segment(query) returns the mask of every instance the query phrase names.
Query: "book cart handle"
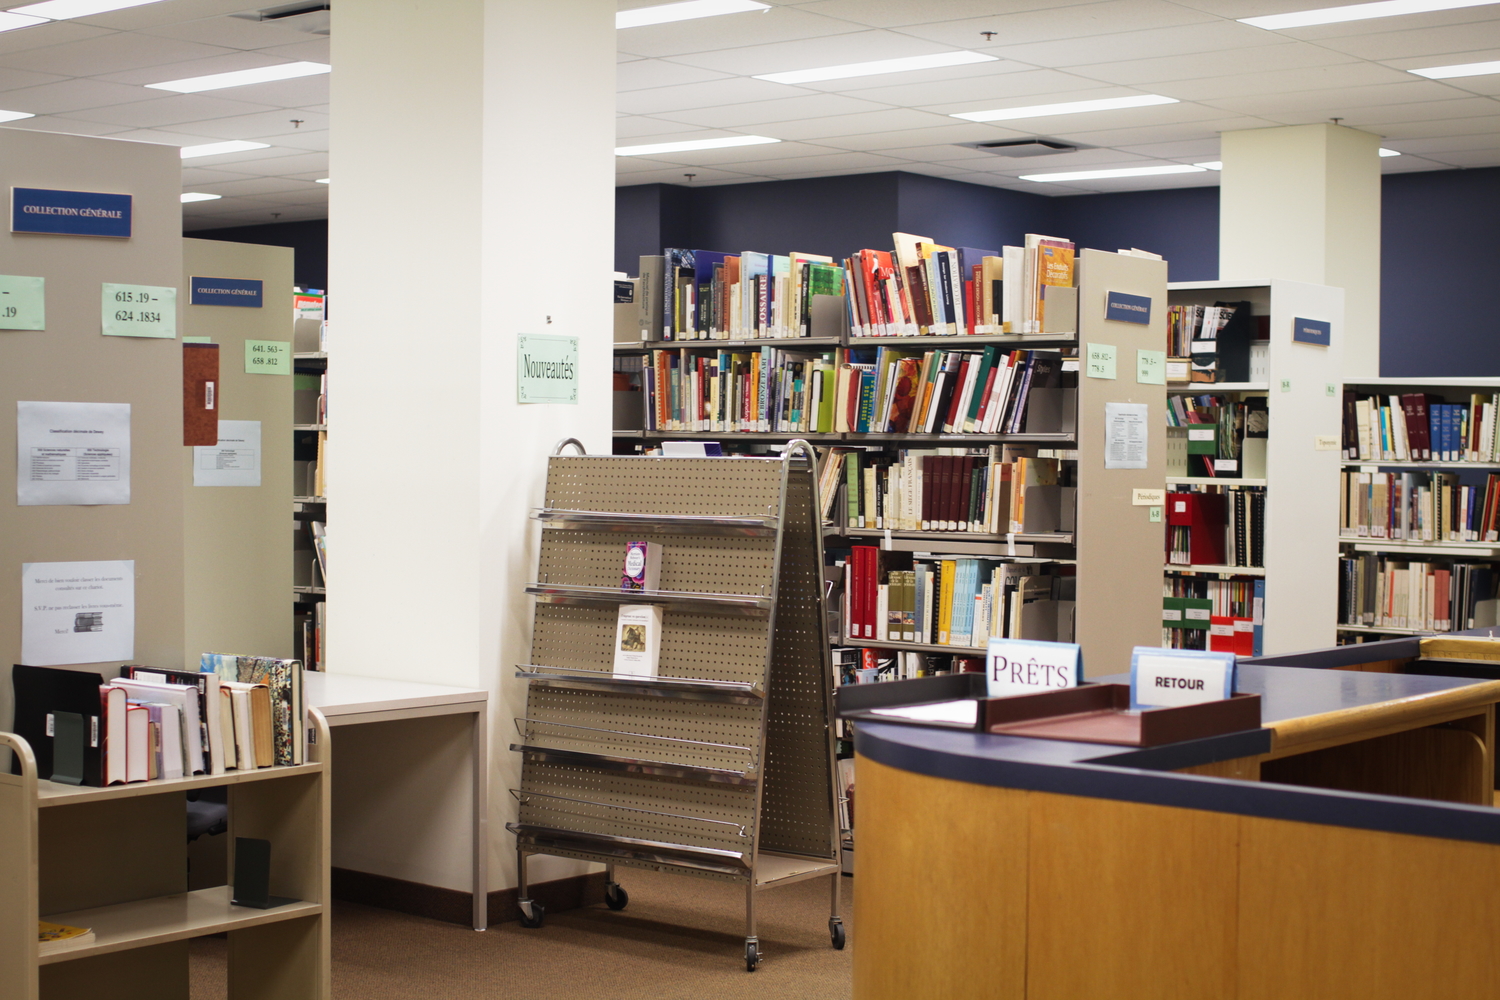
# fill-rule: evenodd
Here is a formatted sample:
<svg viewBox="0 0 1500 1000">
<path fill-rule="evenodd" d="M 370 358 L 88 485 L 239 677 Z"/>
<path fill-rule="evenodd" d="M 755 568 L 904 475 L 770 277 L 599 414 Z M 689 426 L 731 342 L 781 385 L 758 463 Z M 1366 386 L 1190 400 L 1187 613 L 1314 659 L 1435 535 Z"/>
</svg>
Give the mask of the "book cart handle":
<svg viewBox="0 0 1500 1000">
<path fill-rule="evenodd" d="M 805 439 L 792 439 L 786 446 L 782 454 L 783 461 L 789 461 L 798 451 L 808 458 L 810 469 L 817 470 L 818 462 L 816 452 L 812 445 Z"/>
<path fill-rule="evenodd" d="M 559 440 L 554 447 L 552 455 L 554 457 L 561 455 L 563 449 L 570 445 L 574 446 L 580 456 L 587 456 L 587 451 L 585 446 L 576 438 L 570 437 Z"/>
<path fill-rule="evenodd" d="M 37 780 L 37 769 L 34 754 L 29 744 L 23 737 L 9 732 L 0 732 L 0 747 L 8 748 L 20 760 L 21 780 Z"/>
</svg>

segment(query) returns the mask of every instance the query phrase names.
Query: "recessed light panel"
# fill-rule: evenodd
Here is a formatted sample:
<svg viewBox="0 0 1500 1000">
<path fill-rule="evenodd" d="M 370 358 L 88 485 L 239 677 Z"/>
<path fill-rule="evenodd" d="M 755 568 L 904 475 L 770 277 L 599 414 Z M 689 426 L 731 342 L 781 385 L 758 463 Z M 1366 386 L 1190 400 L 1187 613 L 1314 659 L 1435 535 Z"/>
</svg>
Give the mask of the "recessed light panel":
<svg viewBox="0 0 1500 1000">
<path fill-rule="evenodd" d="M 1419 69 L 1409 70 L 1413 74 L 1432 79 L 1447 79 L 1496 74 L 1500 72 L 1500 61 L 1460 64 Z"/>
<path fill-rule="evenodd" d="M 18 120 L 35 117 L 34 113 L 29 113 L 16 111 L 0 110 L 0 122 L 5 122 Z"/>
<path fill-rule="evenodd" d="M 213 143 L 181 147 L 181 158 L 185 159 L 267 148 L 269 144 L 246 141 L 226 141 Z"/>
<path fill-rule="evenodd" d="M 658 5 L 617 12 L 615 25 L 619 29 L 744 12 L 769 10 L 769 5 L 751 0 L 687 0 L 683 2 Z"/>
<path fill-rule="evenodd" d="M 48 19 L 10 12 L 0 12 L 0 32 L 8 31 L 31 26 L 38 24 L 47 23 Z"/>
<path fill-rule="evenodd" d="M 1409 14 L 1458 9 L 1495 3 L 1500 0 L 1380 0 L 1380 2 L 1348 5 L 1238 19 L 1242 23 L 1270 30 L 1276 30 Z"/>
<path fill-rule="evenodd" d="M 731 136 L 721 138 L 619 147 L 615 148 L 615 156 L 631 156 L 694 151 L 781 142 L 781 140 L 762 136 Z"/>
<path fill-rule="evenodd" d="M 787 84 L 795 84 L 919 70 L 997 61 L 997 57 L 969 51 L 955 51 L 945 53 L 830 66 L 820 68 L 759 75 L 755 79 Z"/>
<path fill-rule="evenodd" d="M 149 88 L 180 93 L 194 93 L 304 77 L 329 73 L 331 65 L 311 62 L 292 62 L 245 70 L 189 78 L 144 85 Z"/>
<path fill-rule="evenodd" d="M 953 114 L 949 117 L 979 122 L 1002 121 L 1078 113 L 1122 109 L 1178 103 L 1177 99 L 1158 95 L 1136 95 L 1136 96 L 981 111 Z"/>
<path fill-rule="evenodd" d="M 181 203 L 185 204 L 205 201 L 218 200 L 223 197 L 218 194 L 199 192 L 185 192 L 181 194 Z"/>
<path fill-rule="evenodd" d="M 1199 166 L 1184 164 L 1167 165 L 1040 174 L 1034 175 L 1022 175 L 1019 179 L 1037 182 L 1057 182 L 1164 175 L 1185 173 L 1206 172 L 1205 168 Z"/>
<path fill-rule="evenodd" d="M 31 4 L 10 9 L 12 13 L 18 13 L 40 17 L 52 20 L 62 20 L 90 16 L 96 14 L 142 6 L 163 1 L 158 0 L 88 0 L 45 0 L 45 2 Z"/>
</svg>

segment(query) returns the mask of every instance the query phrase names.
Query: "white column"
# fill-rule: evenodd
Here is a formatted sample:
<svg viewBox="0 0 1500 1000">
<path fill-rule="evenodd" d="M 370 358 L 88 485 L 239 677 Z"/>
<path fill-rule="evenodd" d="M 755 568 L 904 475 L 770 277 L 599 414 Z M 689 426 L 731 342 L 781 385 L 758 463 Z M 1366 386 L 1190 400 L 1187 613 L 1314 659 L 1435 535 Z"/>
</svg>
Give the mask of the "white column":
<svg viewBox="0 0 1500 1000">
<path fill-rule="evenodd" d="M 538 4 L 529 0 L 350 0 L 339 7 L 333 33 L 330 247 L 330 431 L 328 470 L 333 569 L 328 606 L 330 670 L 488 689 L 492 692 L 492 889 L 513 885 L 512 844 L 504 829 L 518 766 L 508 748 L 511 716 L 523 714 L 525 692 L 511 676 L 528 653 L 530 606 L 520 590 L 535 571 L 536 529 L 527 512 L 541 500 L 547 454 L 558 439 L 575 435 L 596 453 L 610 450 L 611 308 L 606 291 L 613 268 L 614 12 L 611 0 Z M 467 890 L 467 833 L 462 808 L 452 817 L 411 816 L 409 829 L 361 832 L 361 854 L 375 856 L 419 829 L 433 851 L 396 860 L 382 874 Z M 515 345 L 522 333 L 576 336 L 580 343 L 578 405 L 519 405 Z"/>
<path fill-rule="evenodd" d="M 1379 345 L 1381 181 L 1377 135 L 1330 123 L 1227 132 L 1221 138 L 1220 278 L 1226 280 L 1281 278 L 1344 288 L 1345 292 L 1344 376 L 1379 375 Z"/>
</svg>

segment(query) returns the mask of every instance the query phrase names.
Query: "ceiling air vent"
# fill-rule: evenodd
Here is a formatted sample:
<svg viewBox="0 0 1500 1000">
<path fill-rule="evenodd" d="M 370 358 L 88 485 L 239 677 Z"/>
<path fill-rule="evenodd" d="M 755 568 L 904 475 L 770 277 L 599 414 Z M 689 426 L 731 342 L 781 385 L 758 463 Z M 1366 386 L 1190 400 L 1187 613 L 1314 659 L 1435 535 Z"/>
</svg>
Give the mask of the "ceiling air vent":
<svg viewBox="0 0 1500 1000">
<path fill-rule="evenodd" d="M 307 3 L 303 2 L 233 14 L 228 16 L 242 19 L 265 22 L 282 22 L 288 26 L 311 34 L 328 35 L 330 22 L 330 4 Z"/>
<path fill-rule="evenodd" d="M 965 143 L 960 145 L 1007 157 L 1030 157 L 1060 154 L 1074 151 L 1083 147 L 1073 144 L 1044 139 L 1021 139 Z"/>
</svg>

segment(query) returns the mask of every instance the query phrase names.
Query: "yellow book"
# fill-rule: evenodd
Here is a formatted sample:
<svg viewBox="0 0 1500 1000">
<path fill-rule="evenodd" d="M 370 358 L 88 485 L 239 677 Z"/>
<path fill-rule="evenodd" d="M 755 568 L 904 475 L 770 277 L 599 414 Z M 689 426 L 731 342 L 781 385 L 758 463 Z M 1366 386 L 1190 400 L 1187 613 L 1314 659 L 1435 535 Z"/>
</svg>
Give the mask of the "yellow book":
<svg viewBox="0 0 1500 1000">
<path fill-rule="evenodd" d="M 87 947 L 95 942 L 95 933 L 89 929 L 38 921 L 38 935 L 39 951 L 42 956 Z"/>
<path fill-rule="evenodd" d="M 938 640 L 939 644 L 949 644 L 952 619 L 953 601 L 956 573 L 956 561 L 944 559 L 941 563 L 941 584 L 942 602 L 938 610 L 939 614 Z"/>
</svg>

